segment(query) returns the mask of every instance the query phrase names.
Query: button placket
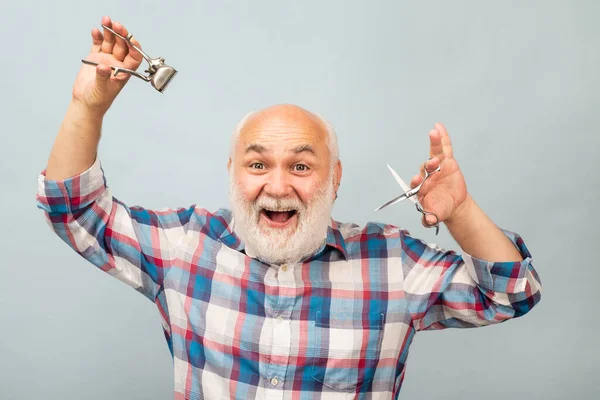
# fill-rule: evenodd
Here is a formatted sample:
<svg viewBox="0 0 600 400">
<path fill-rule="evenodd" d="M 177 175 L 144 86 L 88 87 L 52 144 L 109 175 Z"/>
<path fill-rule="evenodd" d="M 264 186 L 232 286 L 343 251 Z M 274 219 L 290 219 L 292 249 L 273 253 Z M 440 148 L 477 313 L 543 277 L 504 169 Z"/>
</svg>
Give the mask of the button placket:
<svg viewBox="0 0 600 400">
<path fill-rule="evenodd" d="M 277 365 L 273 364 L 269 365 L 267 379 L 269 389 L 267 398 L 274 398 L 275 393 L 282 395 L 283 391 L 284 383 L 290 357 L 291 341 L 291 321 L 290 317 L 293 311 L 294 299 L 282 294 L 277 300 L 277 303 L 273 310 L 271 322 L 272 331 L 271 333 L 273 354 L 276 355 L 279 361 Z M 275 269 L 280 293 L 285 288 L 292 288 L 296 285 L 294 277 L 294 273 L 293 264 L 281 264 Z"/>
</svg>

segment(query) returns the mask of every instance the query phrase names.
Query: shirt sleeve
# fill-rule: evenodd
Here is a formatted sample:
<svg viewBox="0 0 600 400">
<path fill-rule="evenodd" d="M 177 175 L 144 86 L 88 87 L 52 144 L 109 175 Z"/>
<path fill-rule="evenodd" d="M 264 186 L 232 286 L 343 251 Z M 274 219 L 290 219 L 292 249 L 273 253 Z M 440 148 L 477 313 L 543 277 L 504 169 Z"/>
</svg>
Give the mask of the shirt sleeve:
<svg viewBox="0 0 600 400">
<path fill-rule="evenodd" d="M 411 236 L 405 231 L 401 232 L 403 275 L 408 306 L 416 331 L 452 328 L 468 328 L 494 324 L 522 316 L 531 310 L 541 299 L 541 282 L 532 262 L 532 257 L 523 240 L 517 233 L 502 230 L 521 253 L 523 260 L 519 262 L 493 262 L 482 260 L 465 253 L 461 255 L 424 242 Z"/>
<path fill-rule="evenodd" d="M 97 158 L 93 165 L 87 170 L 78 175 L 62 180 L 48 180 L 43 170 L 38 177 L 37 206 L 44 211 L 47 223 L 57 235 L 81 256 L 103 271 L 115 277 L 140 292 L 153 301 L 158 293 L 168 269 L 174 258 L 174 248 L 179 239 L 184 236 L 190 218 L 194 211 L 194 207 L 153 211 L 138 206 L 130 207 L 113 197 L 107 184 L 100 162 Z"/>
</svg>

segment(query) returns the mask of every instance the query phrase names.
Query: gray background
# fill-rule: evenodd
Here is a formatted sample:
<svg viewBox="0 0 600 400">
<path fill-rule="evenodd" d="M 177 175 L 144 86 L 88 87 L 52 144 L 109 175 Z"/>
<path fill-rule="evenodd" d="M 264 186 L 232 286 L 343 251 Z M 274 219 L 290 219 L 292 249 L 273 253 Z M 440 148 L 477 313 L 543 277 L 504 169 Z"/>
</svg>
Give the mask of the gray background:
<svg viewBox="0 0 600 400">
<path fill-rule="evenodd" d="M 526 317 L 493 327 L 418 334 L 411 350 L 401 399 L 506 399 L 593 399 L 599 395 L 596 376 L 600 369 L 598 337 L 598 246 L 597 210 L 599 174 L 593 158 L 598 146 L 600 3 L 592 1 L 467 2 L 331 1 L 185 1 L 90 2 L 73 0 L 57 2 L 2 2 L 2 132 L 2 208 L 0 302 L 0 399 L 166 399 L 172 397 L 172 366 L 155 307 L 135 291 L 95 269 L 52 235 L 35 203 L 36 177 L 45 165 L 53 141 L 69 101 L 73 80 L 92 42 L 89 33 L 105 14 L 127 25 L 151 56 L 162 56 L 181 72 L 163 96 L 138 79 L 132 80 L 106 116 L 100 153 L 109 184 L 121 200 L 151 208 L 199 204 L 212 209 L 228 204 L 226 162 L 231 130 L 245 112 L 280 102 L 295 103 L 325 115 L 338 130 L 344 175 L 333 217 L 362 224 L 373 219 L 402 226 L 426 240 L 451 248 L 456 246 L 444 228 L 439 236 L 419 225 L 419 214 L 407 202 L 374 214 L 373 209 L 400 191 L 384 165 L 390 163 L 408 180 L 428 155 L 428 131 L 437 120 L 447 125 L 472 196 L 499 226 L 523 234 L 545 286 L 542 302 Z"/>
</svg>

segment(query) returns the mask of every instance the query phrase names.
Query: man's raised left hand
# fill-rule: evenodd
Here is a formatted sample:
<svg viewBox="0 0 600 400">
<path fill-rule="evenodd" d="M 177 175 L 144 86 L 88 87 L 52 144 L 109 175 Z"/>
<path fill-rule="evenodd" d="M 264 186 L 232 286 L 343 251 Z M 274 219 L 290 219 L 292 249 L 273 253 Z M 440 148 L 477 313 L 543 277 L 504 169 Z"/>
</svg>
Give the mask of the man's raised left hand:
<svg viewBox="0 0 600 400">
<path fill-rule="evenodd" d="M 441 164 L 441 171 L 436 172 L 427 179 L 418 194 L 418 199 L 425 211 L 434 213 L 439 219 L 439 223 L 458 217 L 471 204 L 471 199 L 468 194 L 465 180 L 456 160 L 454 159 L 451 141 L 446 128 L 440 123 L 436 123 L 433 129 L 429 132 L 430 144 L 430 159 L 427 163 L 427 170 L 431 172 Z M 421 172 L 413 177 L 410 183 L 412 189 L 423 181 L 424 175 L 423 164 L 421 168 Z M 434 216 L 426 215 L 426 225 L 434 225 L 436 221 Z"/>
</svg>

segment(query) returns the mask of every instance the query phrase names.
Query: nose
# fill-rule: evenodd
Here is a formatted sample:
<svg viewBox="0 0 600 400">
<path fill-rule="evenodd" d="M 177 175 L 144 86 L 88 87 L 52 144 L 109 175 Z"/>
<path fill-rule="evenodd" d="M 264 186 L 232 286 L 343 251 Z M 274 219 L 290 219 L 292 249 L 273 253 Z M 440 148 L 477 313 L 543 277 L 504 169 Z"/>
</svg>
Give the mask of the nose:
<svg viewBox="0 0 600 400">
<path fill-rule="evenodd" d="M 267 183 L 264 188 L 265 193 L 275 198 L 285 198 L 293 193 L 293 189 L 290 183 L 289 176 L 284 171 L 278 170 L 274 170 L 270 175 Z"/>
</svg>

